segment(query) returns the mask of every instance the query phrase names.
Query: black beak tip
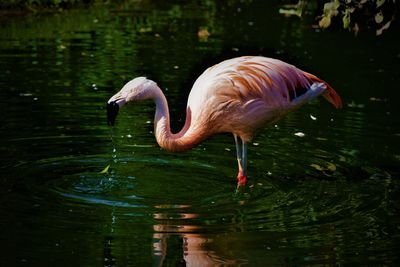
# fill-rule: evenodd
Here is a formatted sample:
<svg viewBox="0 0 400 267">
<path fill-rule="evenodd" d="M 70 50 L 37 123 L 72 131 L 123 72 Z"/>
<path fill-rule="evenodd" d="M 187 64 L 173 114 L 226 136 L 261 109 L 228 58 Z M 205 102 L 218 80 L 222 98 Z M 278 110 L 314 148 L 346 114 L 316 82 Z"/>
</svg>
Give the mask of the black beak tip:
<svg viewBox="0 0 400 267">
<path fill-rule="evenodd" d="M 119 109 L 119 105 L 114 101 L 107 103 L 107 122 L 108 126 L 114 126 L 115 122 Z"/>
</svg>

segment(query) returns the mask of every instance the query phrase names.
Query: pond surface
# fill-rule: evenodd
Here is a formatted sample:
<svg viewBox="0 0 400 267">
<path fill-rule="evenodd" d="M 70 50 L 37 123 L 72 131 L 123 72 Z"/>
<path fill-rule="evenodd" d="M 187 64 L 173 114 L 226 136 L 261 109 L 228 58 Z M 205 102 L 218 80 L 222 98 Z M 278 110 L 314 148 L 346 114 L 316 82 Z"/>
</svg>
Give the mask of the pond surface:
<svg viewBox="0 0 400 267">
<path fill-rule="evenodd" d="M 0 31 L 0 156 L 0 190 L 1 262 L 8 266 L 199 266 L 226 265 L 231 266 L 364 265 L 394 265 L 399 262 L 400 222 L 400 145 L 399 89 L 400 79 L 400 43 L 396 28 L 379 37 L 363 31 L 356 38 L 352 33 L 334 28 L 324 31 L 314 30 L 312 16 L 303 20 L 279 16 L 279 5 L 258 1 L 225 1 L 223 5 L 208 1 L 188 1 L 184 4 L 159 1 L 140 1 L 136 3 L 3 19 Z M 116 125 L 113 129 L 106 125 L 105 102 L 129 80 L 143 75 L 155 80 L 163 89 L 169 101 L 173 130 L 177 131 L 184 124 L 186 99 L 195 78 L 208 66 L 227 58 L 246 54 L 270 56 L 287 61 L 328 81 L 341 95 L 345 104 L 344 109 L 336 110 L 321 98 L 305 106 L 270 128 L 261 131 L 249 148 L 249 186 L 236 193 L 236 163 L 234 141 L 232 135 L 217 135 L 184 154 L 168 153 L 157 146 L 153 134 L 154 104 L 147 102 L 128 106 L 121 111 Z"/>
</svg>

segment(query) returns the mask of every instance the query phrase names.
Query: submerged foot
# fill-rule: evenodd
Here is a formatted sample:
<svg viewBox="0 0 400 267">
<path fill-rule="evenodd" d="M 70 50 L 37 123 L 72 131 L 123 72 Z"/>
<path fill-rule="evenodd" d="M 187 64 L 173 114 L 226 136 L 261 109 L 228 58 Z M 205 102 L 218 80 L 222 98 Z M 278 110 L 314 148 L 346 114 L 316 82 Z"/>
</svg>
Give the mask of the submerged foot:
<svg viewBox="0 0 400 267">
<path fill-rule="evenodd" d="M 238 187 L 243 186 L 245 186 L 247 183 L 247 176 L 241 172 L 239 172 L 237 178 L 237 185 Z"/>
</svg>

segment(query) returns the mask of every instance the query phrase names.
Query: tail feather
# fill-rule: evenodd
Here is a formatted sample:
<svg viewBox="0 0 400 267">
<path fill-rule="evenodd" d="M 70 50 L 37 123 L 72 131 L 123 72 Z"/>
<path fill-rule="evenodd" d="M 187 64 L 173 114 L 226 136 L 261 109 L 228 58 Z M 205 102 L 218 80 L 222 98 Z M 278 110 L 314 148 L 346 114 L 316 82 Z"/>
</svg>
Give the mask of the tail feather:
<svg viewBox="0 0 400 267">
<path fill-rule="evenodd" d="M 306 77 L 313 82 L 324 83 L 327 87 L 327 89 L 322 95 L 325 99 L 337 108 L 342 108 L 342 101 L 340 97 L 334 89 L 327 83 L 321 79 L 312 74 L 305 72 L 303 72 Z"/>
</svg>

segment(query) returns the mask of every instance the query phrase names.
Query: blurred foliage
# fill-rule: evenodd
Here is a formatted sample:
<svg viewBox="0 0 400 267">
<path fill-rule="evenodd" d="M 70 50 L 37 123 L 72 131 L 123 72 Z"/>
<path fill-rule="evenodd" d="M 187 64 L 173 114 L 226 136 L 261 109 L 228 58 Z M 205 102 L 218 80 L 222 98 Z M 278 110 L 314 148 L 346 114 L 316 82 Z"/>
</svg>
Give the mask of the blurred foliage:
<svg viewBox="0 0 400 267">
<path fill-rule="evenodd" d="M 323 29 L 337 25 L 345 29 L 352 31 L 356 34 L 362 29 L 371 29 L 375 31 L 376 35 L 380 35 L 392 25 L 397 15 L 398 5 L 395 0 L 299 0 L 294 4 L 288 4 L 279 9 L 279 13 L 288 16 L 294 16 L 303 17 L 312 14 L 319 22 L 314 26 Z M 29 10 L 35 12 L 39 11 L 67 9 L 73 7 L 85 6 L 95 4 L 105 4 L 117 2 L 130 2 L 126 0 L 113 1 L 109 0 L 0 0 L 0 10 Z M 207 29 L 202 29 L 199 33 L 202 38 L 207 39 Z M 213 1 L 203 1 L 204 4 L 213 6 Z M 226 1 L 223 5 L 230 5 L 230 1 Z M 158 1 L 148 1 L 158 4 Z M 240 2 L 254 2 L 250 0 Z"/>
<path fill-rule="evenodd" d="M 33 11 L 37 11 L 37 9 L 56 8 L 69 8 L 73 6 L 82 5 L 86 5 L 96 3 L 105 3 L 110 2 L 107 0 L 0 0 L 0 9 L 27 9 Z"/>
<path fill-rule="evenodd" d="M 293 15 L 301 17 L 308 13 L 315 13 L 313 12 L 306 12 L 315 9 L 315 2 L 318 5 L 317 12 L 323 13 L 317 17 L 318 21 L 318 27 L 324 29 L 336 24 L 357 34 L 361 28 L 375 29 L 376 35 L 380 35 L 391 26 L 397 14 L 397 9 L 396 0 L 337 0 L 325 1 L 299 0 L 297 4 L 283 6 L 279 11 L 280 14 L 289 15 L 289 16 Z"/>
</svg>

